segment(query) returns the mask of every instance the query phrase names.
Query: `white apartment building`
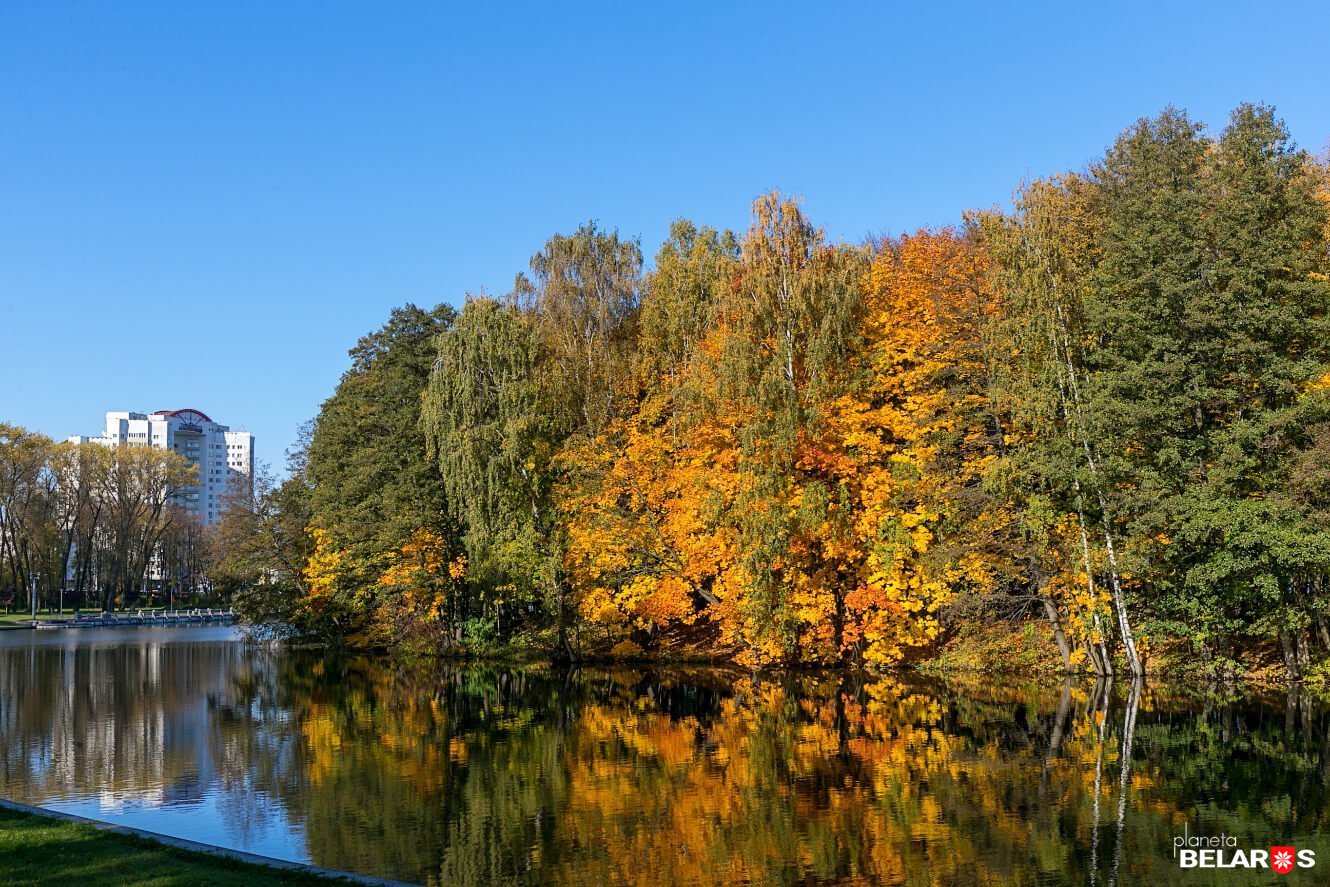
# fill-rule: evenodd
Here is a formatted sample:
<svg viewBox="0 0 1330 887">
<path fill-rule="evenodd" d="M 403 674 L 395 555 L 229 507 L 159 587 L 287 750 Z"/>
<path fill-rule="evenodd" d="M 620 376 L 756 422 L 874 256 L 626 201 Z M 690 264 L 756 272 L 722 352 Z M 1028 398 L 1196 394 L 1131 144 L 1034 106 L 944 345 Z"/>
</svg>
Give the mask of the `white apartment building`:
<svg viewBox="0 0 1330 887">
<path fill-rule="evenodd" d="M 94 442 L 109 446 L 148 446 L 176 451 L 198 469 L 199 485 L 182 490 L 178 498 L 178 503 L 194 514 L 205 524 L 213 523 L 220 517 L 228 495 L 235 490 L 251 492 L 254 473 L 254 437 L 250 432 L 232 431 L 194 408 L 148 413 L 113 411 L 106 412 L 104 432 L 98 436 L 73 436 L 68 439 L 74 443 Z"/>
</svg>

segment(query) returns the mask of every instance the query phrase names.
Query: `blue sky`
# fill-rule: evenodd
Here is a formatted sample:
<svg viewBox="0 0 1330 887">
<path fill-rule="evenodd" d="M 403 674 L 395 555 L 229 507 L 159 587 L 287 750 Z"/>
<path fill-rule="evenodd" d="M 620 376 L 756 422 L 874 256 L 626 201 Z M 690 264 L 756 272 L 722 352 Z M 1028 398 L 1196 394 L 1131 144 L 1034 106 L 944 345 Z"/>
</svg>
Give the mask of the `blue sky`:
<svg viewBox="0 0 1330 887">
<path fill-rule="evenodd" d="M 104 410 L 194 407 L 257 434 L 260 458 L 275 463 L 347 367 L 346 349 L 402 303 L 460 302 L 467 291 L 503 291 L 547 237 L 590 219 L 639 237 L 650 258 L 673 217 L 741 229 L 754 196 L 772 187 L 803 196 L 807 210 L 833 237 L 853 239 L 951 223 L 967 208 L 1004 203 L 1022 179 L 1085 166 L 1134 120 L 1174 103 L 1217 129 L 1240 100 L 1274 103 L 1303 147 L 1320 151 L 1330 137 L 1327 3 L 911 4 L 534 3 L 529 5 L 337 2 L 118 3 L 50 1 L 0 4 L 0 418 L 59 437 L 98 430 Z"/>
</svg>

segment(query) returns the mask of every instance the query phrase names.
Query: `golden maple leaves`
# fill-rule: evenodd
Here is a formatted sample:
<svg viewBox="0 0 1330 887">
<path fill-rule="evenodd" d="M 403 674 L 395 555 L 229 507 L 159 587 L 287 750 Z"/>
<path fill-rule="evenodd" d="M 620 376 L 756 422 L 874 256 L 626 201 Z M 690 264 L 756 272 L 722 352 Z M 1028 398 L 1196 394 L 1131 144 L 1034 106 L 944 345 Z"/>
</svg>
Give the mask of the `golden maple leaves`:
<svg viewBox="0 0 1330 887">
<path fill-rule="evenodd" d="M 890 664 L 938 637 L 938 613 L 959 585 L 991 582 L 983 557 L 944 540 L 957 520 L 983 518 L 956 506 L 960 486 L 974 485 L 993 457 L 983 421 L 983 364 L 979 326 L 992 298 L 985 288 L 986 256 L 968 237 L 950 230 L 905 237 L 875 257 L 861 280 L 866 336 L 838 378 L 839 393 L 819 406 L 821 422 L 799 431 L 782 484 L 762 487 L 762 448 L 744 450 L 745 407 L 717 391 L 714 356 L 725 353 L 729 325 L 720 322 L 700 345 L 683 385 L 644 397 L 637 412 L 595 440 L 584 440 L 564 456 L 569 476 L 558 497 L 569 537 L 565 565 L 578 592 L 581 617 L 613 642 L 707 620 L 743 660 L 755 665 L 789 658 L 792 640 L 797 660 L 832 662 L 855 658 L 877 665 Z M 742 548 L 739 510 L 762 511 L 772 525 L 790 528 L 758 576 Z M 779 595 L 791 621 L 793 640 L 755 624 L 752 597 Z M 677 399 L 688 387 L 709 408 L 681 418 Z M 989 524 L 1002 524 L 1002 516 L 989 513 Z"/>
<path fill-rule="evenodd" d="M 616 423 L 608 435 L 570 450 L 564 458 L 572 476 L 558 497 L 570 541 L 565 561 L 579 595 L 579 611 L 591 624 L 625 630 L 663 626 L 673 621 L 690 622 L 700 613 L 699 604 L 715 598 L 731 578 L 736 563 L 733 533 L 713 518 L 734 494 L 734 453 L 723 430 L 694 428 L 686 443 L 672 440 L 668 430 L 657 425 L 649 406 L 629 421 Z"/>
<path fill-rule="evenodd" d="M 858 546 L 858 583 L 846 601 L 851 618 L 845 642 L 861 645 L 863 658 L 871 664 L 889 664 L 938 637 L 938 614 L 962 583 L 983 584 L 987 578 L 980 562 L 962 547 L 939 552 L 940 543 L 961 515 L 959 489 L 976 482 L 991 457 L 983 422 L 983 368 L 978 325 L 992 298 L 985 288 L 987 258 L 975 244 L 953 231 L 908 236 L 877 256 L 866 276 L 869 381 L 864 391 L 845 397 L 832 412 L 831 445 L 842 449 L 855 468 L 846 478 L 855 490 L 854 538 Z"/>
</svg>

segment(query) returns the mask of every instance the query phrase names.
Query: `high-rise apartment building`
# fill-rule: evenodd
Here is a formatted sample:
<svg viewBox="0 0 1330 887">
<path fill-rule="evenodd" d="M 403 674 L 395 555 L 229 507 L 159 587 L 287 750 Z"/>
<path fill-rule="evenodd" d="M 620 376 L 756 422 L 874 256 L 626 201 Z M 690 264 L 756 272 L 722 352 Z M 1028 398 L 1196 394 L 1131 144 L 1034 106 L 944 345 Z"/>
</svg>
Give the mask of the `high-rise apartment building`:
<svg viewBox="0 0 1330 887">
<path fill-rule="evenodd" d="M 236 491 L 251 492 L 254 474 L 254 436 L 248 432 L 232 431 L 194 408 L 146 413 L 111 411 L 106 413 L 104 432 L 98 436 L 72 436 L 70 442 L 94 442 L 109 446 L 148 446 L 176 451 L 198 469 L 199 485 L 182 490 L 177 501 L 207 525 L 220 517 L 229 495 Z"/>
</svg>

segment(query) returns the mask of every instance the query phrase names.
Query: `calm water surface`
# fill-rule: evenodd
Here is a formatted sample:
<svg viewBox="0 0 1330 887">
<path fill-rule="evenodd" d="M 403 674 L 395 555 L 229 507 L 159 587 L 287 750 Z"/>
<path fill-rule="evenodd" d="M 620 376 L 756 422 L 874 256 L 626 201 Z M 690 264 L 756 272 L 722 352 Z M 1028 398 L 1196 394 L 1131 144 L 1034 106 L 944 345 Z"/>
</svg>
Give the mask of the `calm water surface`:
<svg viewBox="0 0 1330 887">
<path fill-rule="evenodd" d="M 679 669 L 608 670 L 405 664 L 245 646 L 231 628 L 168 628 L 0 633 L 0 796 L 212 843 L 334 868 L 440 885 L 531 883 L 603 884 L 870 883 L 925 885 L 1330 883 L 1330 841 L 1319 837 L 1330 823 L 1330 718 L 1300 695 L 1210 703 L 1149 687 L 1139 693 L 1124 685 L 963 683 L 801 674 L 762 678 L 720 671 Z M 1281 877 L 1270 872 L 1180 870 L 1171 847 L 1185 826 L 1190 833 L 1235 835 L 1240 848 L 1295 845 L 1316 850 L 1322 866 Z"/>
</svg>

